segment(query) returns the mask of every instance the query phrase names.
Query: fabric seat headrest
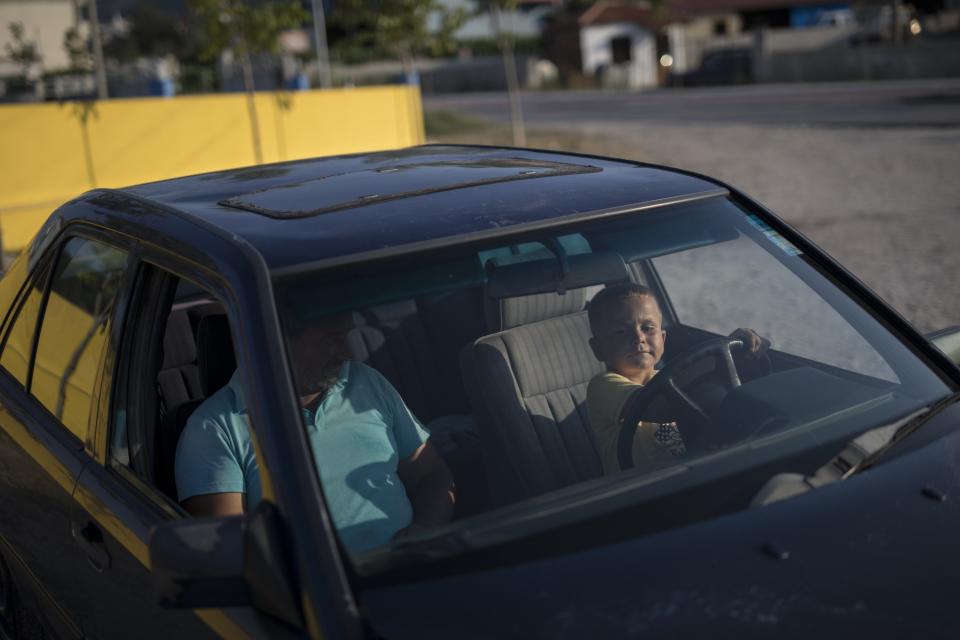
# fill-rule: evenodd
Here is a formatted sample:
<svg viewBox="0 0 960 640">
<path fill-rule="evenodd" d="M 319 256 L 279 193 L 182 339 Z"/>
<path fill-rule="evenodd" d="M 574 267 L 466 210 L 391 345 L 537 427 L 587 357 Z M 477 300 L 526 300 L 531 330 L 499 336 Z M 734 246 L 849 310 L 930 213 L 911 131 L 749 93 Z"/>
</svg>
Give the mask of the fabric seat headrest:
<svg viewBox="0 0 960 640">
<path fill-rule="evenodd" d="M 588 294 L 604 285 L 629 281 L 629 272 L 621 256 L 613 252 L 597 252 L 566 256 L 566 270 L 559 259 L 554 258 L 499 265 L 492 261 L 487 264 L 487 282 L 485 288 L 485 301 L 488 329 L 495 332 L 546 319 L 578 312 L 585 308 Z"/>
<path fill-rule="evenodd" d="M 186 310 L 180 309 L 171 313 L 168 319 L 163 341 L 163 363 L 161 369 L 166 370 L 195 363 L 197 356 L 197 350 L 189 317 Z"/>
</svg>

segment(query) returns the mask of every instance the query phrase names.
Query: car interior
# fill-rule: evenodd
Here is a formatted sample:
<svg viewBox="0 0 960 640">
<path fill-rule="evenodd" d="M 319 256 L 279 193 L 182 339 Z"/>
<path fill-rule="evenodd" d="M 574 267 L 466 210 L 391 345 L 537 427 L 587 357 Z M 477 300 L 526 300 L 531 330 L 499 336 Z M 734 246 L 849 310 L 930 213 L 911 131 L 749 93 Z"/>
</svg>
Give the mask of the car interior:
<svg viewBox="0 0 960 640">
<path fill-rule="evenodd" d="M 569 256 L 567 280 L 571 288 L 560 293 L 545 289 L 542 274 L 556 264 L 555 257 L 542 258 L 544 248 L 512 247 L 506 256 L 486 257 L 486 278 L 482 286 L 387 303 L 353 311 L 355 327 L 347 337 L 354 360 L 371 365 L 390 381 L 431 434 L 432 441 L 453 471 L 458 489 L 458 516 L 465 516 L 601 476 L 601 466 L 593 446 L 585 405 L 587 382 L 604 368 L 590 350 L 586 307 L 590 297 L 604 285 L 629 281 L 649 283 L 650 266 L 639 262 L 628 265 L 613 251 Z M 164 329 L 162 364 L 156 375 L 159 413 L 155 448 L 154 485 L 176 502 L 173 468 L 177 441 L 190 415 L 202 401 L 227 383 L 236 365 L 229 324 L 222 306 L 203 290 L 181 280 Z M 699 331 L 675 325 L 666 357 L 703 337 Z M 697 382 L 708 394 L 709 381 L 708 371 L 697 372 Z"/>
<path fill-rule="evenodd" d="M 418 295 L 402 299 L 381 271 L 374 272 L 367 290 L 350 277 L 336 276 L 345 299 L 368 301 L 363 307 L 347 301 L 355 326 L 346 336 L 354 359 L 375 368 L 389 381 L 431 434 L 431 441 L 451 468 L 457 488 L 456 519 L 462 519 L 497 508 L 536 504 L 583 487 L 607 486 L 593 441 L 585 402 L 588 382 L 605 368 L 591 352 L 587 307 L 592 296 L 607 284 L 631 282 L 649 286 L 659 299 L 669 337 L 659 368 L 666 370 L 677 360 L 685 361 L 669 374 L 715 422 L 733 426 L 733 444 L 809 425 L 827 424 L 833 415 L 865 413 L 885 401 L 891 382 L 774 349 L 757 362 L 736 355 L 736 372 L 744 384 L 732 389 L 720 350 L 697 351 L 698 346 L 726 335 L 681 323 L 651 255 L 624 252 L 619 246 L 572 233 L 543 240 L 481 249 L 472 254 L 479 277 L 462 278 L 453 286 L 421 288 Z M 180 281 L 172 297 L 163 333 L 163 351 L 156 375 L 158 417 L 153 449 L 153 484 L 175 503 L 174 460 L 177 442 L 189 416 L 204 399 L 227 383 L 236 365 L 229 325 L 222 306 L 211 295 L 187 281 Z M 819 439 L 815 448 L 804 441 L 790 470 L 811 473 L 835 454 L 842 432 Z M 764 467 L 733 496 L 734 504 L 713 509 L 745 508 L 771 470 Z"/>
</svg>

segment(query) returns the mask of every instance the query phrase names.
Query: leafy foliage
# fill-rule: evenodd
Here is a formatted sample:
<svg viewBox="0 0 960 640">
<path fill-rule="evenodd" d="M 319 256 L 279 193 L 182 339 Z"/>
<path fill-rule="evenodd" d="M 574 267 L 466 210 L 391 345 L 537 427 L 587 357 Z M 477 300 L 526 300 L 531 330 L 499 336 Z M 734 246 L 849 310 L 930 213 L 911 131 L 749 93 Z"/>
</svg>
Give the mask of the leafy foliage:
<svg viewBox="0 0 960 640">
<path fill-rule="evenodd" d="M 263 0 L 259 2 L 250 2 L 242 0 L 191 0 L 190 7 L 203 34 L 200 57 L 209 61 L 228 48 L 241 56 L 265 52 L 276 52 L 279 48 L 278 36 L 284 31 L 300 26 L 310 18 L 299 2 L 292 0 Z"/>
<path fill-rule="evenodd" d="M 89 71 L 93 69 L 93 57 L 88 47 L 87 40 L 81 36 L 77 28 L 72 27 L 67 29 L 64 35 L 63 46 L 67 53 L 70 64 L 70 71 Z"/>
<path fill-rule="evenodd" d="M 183 58 L 190 58 L 197 48 L 198 42 L 191 35 L 185 21 L 150 4 L 136 4 L 130 17 L 130 29 L 125 35 L 117 37 L 105 44 L 105 53 L 108 57 L 119 60 L 130 60 L 146 57 L 158 57 L 168 55 L 173 55 Z"/>
<path fill-rule="evenodd" d="M 419 54 L 438 56 L 451 53 L 456 49 L 451 35 L 465 20 L 466 12 L 461 9 L 448 9 L 435 0 L 339 0 L 330 17 L 331 41 L 341 59 L 351 61 L 384 57 L 404 58 Z"/>
<path fill-rule="evenodd" d="M 6 48 L 7 54 L 10 60 L 20 66 L 22 70 L 22 74 L 26 76 L 31 65 L 40 61 L 41 57 L 38 50 L 36 43 L 26 40 L 24 24 L 20 22 L 11 22 L 8 26 L 11 36 L 11 42 L 7 43 Z"/>
</svg>

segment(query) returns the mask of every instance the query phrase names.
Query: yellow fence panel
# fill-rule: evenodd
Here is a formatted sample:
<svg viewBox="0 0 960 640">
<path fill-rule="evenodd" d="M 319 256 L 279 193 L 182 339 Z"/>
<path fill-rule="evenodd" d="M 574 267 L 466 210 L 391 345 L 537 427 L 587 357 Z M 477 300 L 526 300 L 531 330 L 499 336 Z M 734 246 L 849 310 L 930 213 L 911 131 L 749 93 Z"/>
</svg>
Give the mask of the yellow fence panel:
<svg viewBox="0 0 960 640">
<path fill-rule="evenodd" d="M 250 100 L 246 94 L 220 94 L 171 98 L 145 98 L 51 104 L 0 106 L 0 230 L 5 251 L 22 249 L 54 208 L 74 196 L 95 187 L 119 187 L 166 178 L 257 164 Z M 419 91 L 413 87 L 395 86 L 294 92 L 256 93 L 253 100 L 263 163 L 335 154 L 398 148 L 422 143 L 425 139 Z"/>
</svg>

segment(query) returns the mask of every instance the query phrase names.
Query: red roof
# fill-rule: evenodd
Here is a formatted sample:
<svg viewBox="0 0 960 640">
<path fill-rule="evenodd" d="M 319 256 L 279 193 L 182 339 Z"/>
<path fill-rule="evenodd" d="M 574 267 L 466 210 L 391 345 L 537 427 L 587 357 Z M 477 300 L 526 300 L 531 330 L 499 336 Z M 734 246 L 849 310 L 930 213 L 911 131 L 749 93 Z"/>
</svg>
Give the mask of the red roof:
<svg viewBox="0 0 960 640">
<path fill-rule="evenodd" d="M 788 9 L 793 7 L 830 4 L 824 0 L 671 0 L 668 6 L 683 11 L 687 11 L 700 13 L 711 12 L 763 10 L 778 9 Z"/>
<path fill-rule="evenodd" d="M 578 23 L 582 26 L 626 22 L 638 24 L 653 29 L 659 28 L 668 22 L 669 11 L 658 12 L 654 11 L 644 4 L 625 4 L 601 1 L 596 3 L 579 16 Z"/>
<path fill-rule="evenodd" d="M 619 22 L 626 22 L 638 24 L 652 30 L 656 30 L 672 22 L 683 21 L 704 13 L 785 9 L 804 6 L 823 6 L 827 0 L 671 0 L 658 10 L 652 9 L 649 3 L 643 2 L 628 3 L 602 0 L 587 8 L 577 19 L 579 25 L 586 26 Z"/>
</svg>

